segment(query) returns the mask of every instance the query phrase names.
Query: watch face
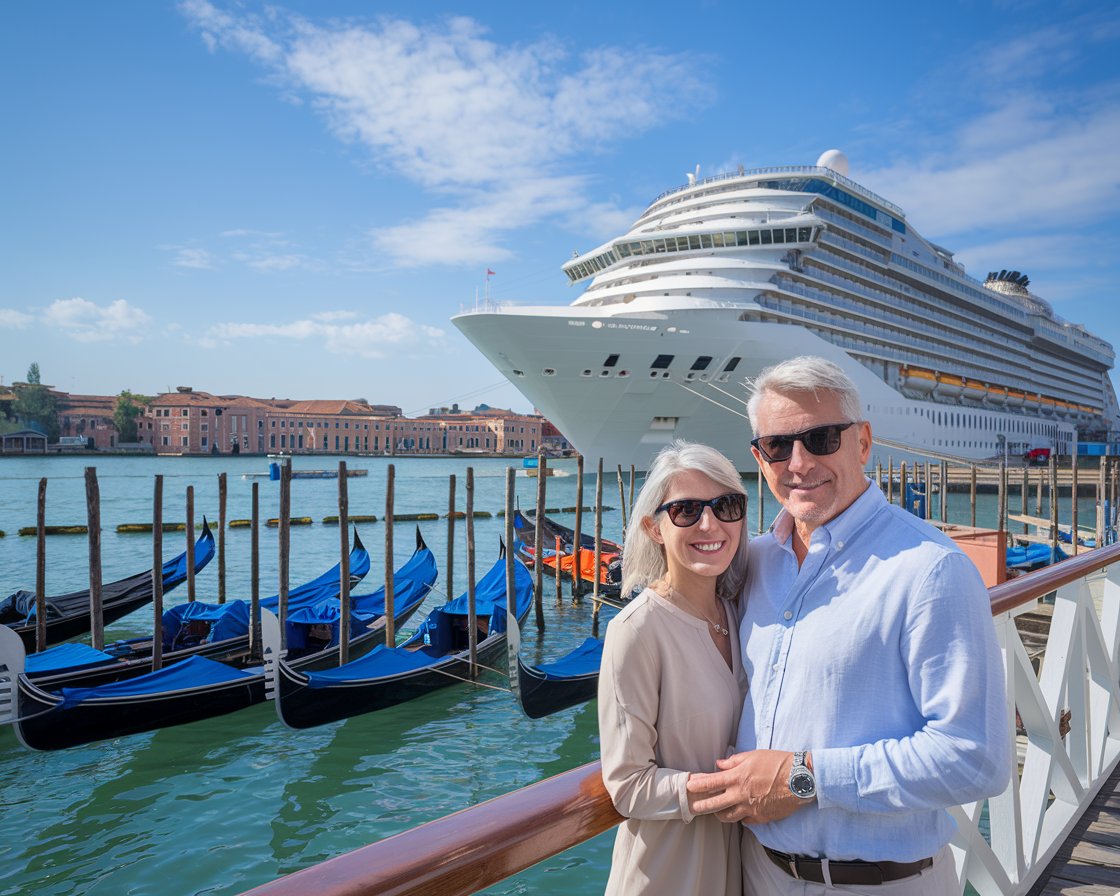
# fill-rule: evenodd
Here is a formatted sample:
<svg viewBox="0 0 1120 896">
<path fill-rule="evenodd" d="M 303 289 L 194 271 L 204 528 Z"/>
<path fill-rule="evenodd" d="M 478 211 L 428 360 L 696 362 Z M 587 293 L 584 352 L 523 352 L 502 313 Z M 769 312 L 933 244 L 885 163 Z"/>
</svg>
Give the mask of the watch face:
<svg viewBox="0 0 1120 896">
<path fill-rule="evenodd" d="M 805 773 L 801 773 L 791 776 L 789 784 L 791 791 L 796 795 L 803 798 L 807 798 L 815 795 L 815 781 L 812 775 Z"/>
</svg>

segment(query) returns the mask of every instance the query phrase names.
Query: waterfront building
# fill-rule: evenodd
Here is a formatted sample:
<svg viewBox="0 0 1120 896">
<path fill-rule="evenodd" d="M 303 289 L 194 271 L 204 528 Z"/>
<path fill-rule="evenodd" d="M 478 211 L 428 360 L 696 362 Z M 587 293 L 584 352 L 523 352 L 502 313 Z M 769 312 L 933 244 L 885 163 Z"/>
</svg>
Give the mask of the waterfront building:
<svg viewBox="0 0 1120 896">
<path fill-rule="evenodd" d="M 120 436 L 113 418 L 118 396 L 84 395 L 61 392 L 58 409 L 60 445 L 78 446 L 81 442 L 86 447 L 96 450 L 116 449 Z"/>
</svg>

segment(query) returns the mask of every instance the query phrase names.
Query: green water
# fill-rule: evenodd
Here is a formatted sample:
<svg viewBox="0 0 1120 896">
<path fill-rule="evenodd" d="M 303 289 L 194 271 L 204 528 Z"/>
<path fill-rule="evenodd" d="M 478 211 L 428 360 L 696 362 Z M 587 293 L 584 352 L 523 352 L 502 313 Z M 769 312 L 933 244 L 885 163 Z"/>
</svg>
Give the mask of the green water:
<svg viewBox="0 0 1120 896">
<path fill-rule="evenodd" d="M 461 685 L 388 710 L 307 731 L 289 731 L 279 723 L 270 703 L 217 719 L 53 753 L 30 753 L 19 746 L 10 730 L 0 728 L 0 894 L 232 894 L 598 758 L 594 703 L 533 722 L 520 715 L 499 674 L 484 674 L 485 687 Z M 98 458 L 105 582 L 133 573 L 151 564 L 151 535 L 118 535 L 118 523 L 151 521 L 153 474 L 164 475 L 164 521 L 184 520 L 186 487 L 194 485 L 196 516 L 217 520 L 217 473 L 228 472 L 229 519 L 249 517 L 251 482 L 241 475 L 268 470 L 262 458 Z M 35 538 L 15 535 L 20 527 L 35 525 L 38 479 L 47 476 L 47 524 L 85 524 L 84 457 L 0 459 L 0 596 L 35 585 Z M 337 512 L 338 484 L 336 480 L 293 480 L 292 516 L 311 516 L 315 525 L 291 528 L 291 583 L 305 581 L 339 560 L 339 529 L 317 522 Z M 607 877 L 613 833 L 607 833 L 492 888 L 489 893 L 579 894 L 601 892 Z M 396 458 L 396 513 L 446 512 L 449 474 L 457 475 L 457 509 L 465 508 L 466 460 Z M 573 606 L 568 592 L 557 605 L 553 581 L 544 580 L 546 632 L 526 624 L 524 649 L 534 661 L 562 654 L 592 632 L 590 605 Z M 475 508 L 496 514 L 476 521 L 477 577 L 496 559 L 503 518 L 506 461 L 475 460 Z M 88 546 L 84 536 L 56 536 L 47 539 L 47 592 L 56 593 L 87 586 Z M 369 469 L 369 477 L 349 479 L 349 513 L 384 515 L 387 459 L 350 458 L 349 466 Z M 249 532 L 233 528 L 227 532 L 227 596 L 249 596 Z M 359 525 L 373 568 L 358 593 L 372 591 L 385 572 L 384 523 Z M 575 462 L 562 461 L 559 475 L 547 478 L 548 507 L 573 506 L 576 498 Z M 275 593 L 278 564 L 277 530 L 261 532 L 261 593 Z M 420 523 L 440 567 L 439 590 L 446 588 L 447 522 Z M 150 608 L 112 625 L 108 639 L 151 631 Z M 466 588 L 465 523 L 459 520 L 455 532 L 455 591 Z M 278 483 L 259 479 L 262 519 L 278 515 Z M 396 524 L 394 565 L 411 555 L 413 524 Z M 198 599 L 216 599 L 217 560 L 198 576 Z M 534 507 L 537 481 L 519 473 L 516 480 L 521 507 Z M 969 522 L 967 494 L 950 494 L 950 519 Z M 994 524 L 994 496 L 980 495 L 978 524 Z M 604 513 L 604 537 L 618 538 L 622 514 L 616 509 Z M 616 477 L 606 477 L 604 504 L 621 507 Z M 183 550 L 185 534 L 165 534 L 164 557 Z M 337 460 L 301 457 L 296 467 L 326 469 Z M 748 523 L 758 526 L 757 489 L 751 480 Z M 1093 525 L 1093 502 L 1080 502 L 1081 525 Z M 167 597 L 169 605 L 186 600 L 185 585 Z M 778 505 L 769 497 L 762 513 L 766 525 Z M 594 477 L 585 484 L 584 505 L 594 500 Z M 444 599 L 431 596 L 415 620 Z M 593 517 L 585 513 L 584 529 L 591 532 Z M 555 515 L 571 526 L 574 514 Z"/>
</svg>

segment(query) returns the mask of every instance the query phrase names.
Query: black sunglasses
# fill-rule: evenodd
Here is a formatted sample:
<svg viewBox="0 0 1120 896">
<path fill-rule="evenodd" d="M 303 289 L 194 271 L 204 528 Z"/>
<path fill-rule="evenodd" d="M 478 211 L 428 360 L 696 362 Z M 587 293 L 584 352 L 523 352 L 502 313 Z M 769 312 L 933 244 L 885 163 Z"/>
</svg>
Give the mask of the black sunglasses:
<svg viewBox="0 0 1120 896">
<path fill-rule="evenodd" d="M 671 522 L 678 527 L 688 527 L 698 523 L 706 507 L 710 507 L 716 519 L 722 522 L 735 522 L 743 519 L 745 512 L 746 495 L 738 493 L 728 493 L 709 500 L 691 499 L 681 499 L 668 502 L 658 507 L 656 513 L 666 512 Z"/>
<path fill-rule="evenodd" d="M 841 434 L 855 422 L 815 427 L 798 433 L 758 437 L 752 440 L 750 444 L 755 447 L 767 462 L 772 463 L 788 461 L 792 455 L 795 442 L 801 442 L 808 452 L 816 456 L 826 456 L 835 453 L 841 445 Z"/>
</svg>

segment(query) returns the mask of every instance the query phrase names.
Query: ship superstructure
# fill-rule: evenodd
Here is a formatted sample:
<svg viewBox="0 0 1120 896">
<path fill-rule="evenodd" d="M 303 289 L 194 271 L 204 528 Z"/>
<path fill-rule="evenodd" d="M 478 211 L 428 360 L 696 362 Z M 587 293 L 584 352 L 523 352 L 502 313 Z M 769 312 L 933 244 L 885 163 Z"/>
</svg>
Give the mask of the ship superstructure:
<svg viewBox="0 0 1120 896">
<path fill-rule="evenodd" d="M 587 288 L 570 306 L 487 306 L 456 316 L 452 321 L 585 456 L 644 470 L 655 450 L 676 436 L 706 442 L 726 452 L 744 472 L 755 468 L 748 449 L 749 427 L 743 416 L 747 380 L 772 363 L 802 354 L 824 355 L 843 366 L 860 388 L 883 457 L 925 453 L 970 459 L 1015 456 L 1034 446 L 1069 453 L 1077 441 L 1104 440 L 1120 414 L 1109 376 L 1114 348 L 1079 325 L 1060 319 L 1019 272 L 992 272 L 984 283 L 969 276 L 949 251 L 922 238 L 900 208 L 849 179 L 845 157 L 833 149 L 812 166 L 757 169 L 691 181 L 656 198 L 627 233 L 562 265 L 568 279 Z"/>
</svg>

